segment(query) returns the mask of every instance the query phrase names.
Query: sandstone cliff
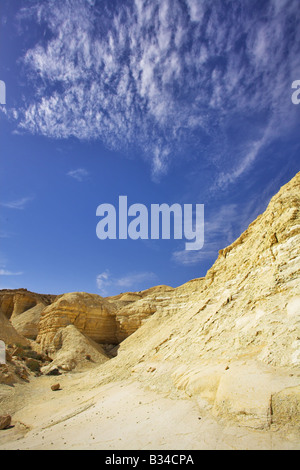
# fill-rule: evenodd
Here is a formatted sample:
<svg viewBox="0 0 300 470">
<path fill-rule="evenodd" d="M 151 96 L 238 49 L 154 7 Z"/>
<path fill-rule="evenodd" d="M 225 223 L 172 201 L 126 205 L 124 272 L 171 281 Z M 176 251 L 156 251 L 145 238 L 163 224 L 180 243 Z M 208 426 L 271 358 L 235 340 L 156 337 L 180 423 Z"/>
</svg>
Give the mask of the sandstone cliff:
<svg viewBox="0 0 300 470">
<path fill-rule="evenodd" d="M 29 291 L 26 289 L 0 289 L 0 308 L 2 312 L 8 319 L 12 319 L 13 317 L 17 316 L 39 304 L 48 305 L 56 299 L 57 295 L 39 294 Z"/>
<path fill-rule="evenodd" d="M 53 361 L 49 366 L 45 366 L 42 370 L 44 374 L 55 368 L 58 368 L 63 371 L 70 371 L 79 366 L 82 368 L 91 366 L 91 364 L 101 364 L 109 360 L 109 358 L 102 347 L 98 344 L 79 331 L 74 325 L 71 324 L 63 328 L 60 328 L 56 333 L 53 339 L 51 351 L 52 351 L 51 356 Z"/>
<path fill-rule="evenodd" d="M 265 213 L 258 217 L 232 245 L 220 251 L 218 259 L 204 278 L 194 280 L 178 288 L 151 299 L 151 306 L 157 310 L 137 331 L 121 343 L 118 356 L 102 368 L 101 374 L 107 373 L 107 381 L 117 377 L 134 377 L 157 389 L 170 393 L 180 390 L 196 399 L 200 406 L 210 410 L 218 417 L 236 420 L 241 424 L 260 429 L 265 429 L 278 424 L 300 423 L 299 391 L 300 339 L 299 321 L 300 299 L 299 271 L 300 265 L 299 247 L 300 243 L 300 173 L 299 173 L 273 197 Z M 143 299 L 131 304 L 136 308 Z"/>
<path fill-rule="evenodd" d="M 28 340 L 18 333 L 1 311 L 0 312 L 0 340 L 5 341 L 3 342 L 7 345 L 16 343 L 24 345 L 29 344 Z"/>
<path fill-rule="evenodd" d="M 53 346 L 53 340 L 58 330 L 69 325 L 73 324 L 79 331 L 84 333 L 93 340 L 99 343 L 117 343 L 115 318 L 116 312 L 114 306 L 105 299 L 95 294 L 81 293 L 75 292 L 62 295 L 53 303 L 43 310 L 41 319 L 39 325 L 39 334 L 36 341 L 41 344 L 41 347 L 51 353 Z"/>
<path fill-rule="evenodd" d="M 23 336 L 30 339 L 36 339 L 38 333 L 38 329 L 41 313 L 45 307 L 53 302 L 57 296 L 53 295 L 38 294 L 31 292 L 26 289 L 18 289 L 14 290 L 4 289 L 0 291 L 0 311 L 6 316 L 17 331 Z"/>
<path fill-rule="evenodd" d="M 169 298 L 166 294 L 174 290 L 170 287 L 164 286 L 158 286 L 138 293 L 127 293 L 112 297 L 104 298 L 98 295 L 78 292 L 65 294 L 59 297 L 50 305 L 42 310 L 41 317 L 39 324 L 39 333 L 37 339 L 43 349 L 51 352 L 54 336 L 59 329 L 68 325 L 72 324 L 81 332 L 98 343 L 109 344 L 118 344 L 139 328 L 159 307 L 162 299 L 166 303 Z"/>
<path fill-rule="evenodd" d="M 240 237 L 227 248 L 220 250 L 218 258 L 204 278 L 195 279 L 175 289 L 167 286 L 159 286 L 140 292 L 132 292 L 106 298 L 94 294 L 70 293 L 54 298 L 32 299 L 14 294 L 14 300 L 5 293 L 0 299 L 2 312 L 25 333 L 33 337 L 38 329 L 38 341 L 42 350 L 52 355 L 59 366 L 68 370 L 88 356 L 95 355 L 95 362 L 101 362 L 99 368 L 91 372 L 89 380 L 95 386 L 110 382 L 129 379 L 142 382 L 145 386 L 171 397 L 190 397 L 197 402 L 202 414 L 209 413 L 219 419 L 229 420 L 252 429 L 264 430 L 290 428 L 300 431 L 300 325 L 299 321 L 300 299 L 299 271 L 300 267 L 300 173 L 299 173 L 273 197 L 266 211 L 256 219 Z M 120 344 L 117 357 L 108 361 L 105 351 L 96 343 Z"/>
</svg>

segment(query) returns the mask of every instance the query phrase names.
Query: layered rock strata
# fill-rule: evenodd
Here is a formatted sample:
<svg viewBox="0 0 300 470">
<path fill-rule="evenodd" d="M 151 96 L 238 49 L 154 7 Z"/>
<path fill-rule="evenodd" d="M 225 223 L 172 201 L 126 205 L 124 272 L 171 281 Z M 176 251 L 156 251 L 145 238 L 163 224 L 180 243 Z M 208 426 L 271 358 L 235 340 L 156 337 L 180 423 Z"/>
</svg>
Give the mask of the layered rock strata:
<svg viewBox="0 0 300 470">
<path fill-rule="evenodd" d="M 67 293 L 60 297 L 52 304 L 43 310 L 39 326 L 39 333 L 36 341 L 41 344 L 42 348 L 50 353 L 53 348 L 53 340 L 58 330 L 72 324 L 81 332 L 96 342 L 101 343 L 117 343 L 115 315 L 116 315 L 115 307 L 105 299 L 95 294 L 79 293 Z"/>
<path fill-rule="evenodd" d="M 207 406 L 216 416 L 234 419 L 243 424 L 261 429 L 283 421 L 280 416 L 286 414 L 293 417 L 294 422 L 300 423 L 299 409 L 300 323 L 300 173 L 299 173 L 273 197 L 266 211 L 256 219 L 236 241 L 221 251 L 215 263 L 204 278 L 194 280 L 168 293 L 168 302 L 159 304 L 152 299 L 152 304 L 157 310 L 138 330 L 121 344 L 116 358 L 109 363 L 109 368 L 104 366 L 109 378 L 134 376 L 151 386 L 167 393 L 177 389 L 195 397 L 202 406 Z M 138 301 L 131 305 L 138 306 Z"/>
<path fill-rule="evenodd" d="M 71 324 L 75 326 L 78 330 L 96 342 L 104 344 L 118 344 L 134 332 L 151 316 L 159 309 L 162 304 L 166 305 L 170 298 L 167 292 L 171 292 L 175 289 L 165 286 L 159 286 L 137 293 L 128 293 L 113 297 L 105 298 L 95 294 L 82 293 L 78 292 L 65 294 L 57 298 L 57 300 L 47 307 L 43 309 L 39 325 L 39 332 L 37 340 L 45 351 L 46 348 L 50 352 L 55 334 L 59 329 Z"/>
<path fill-rule="evenodd" d="M 12 290 L 4 289 L 0 291 L 0 310 L 4 316 L 8 319 L 20 335 L 30 339 L 36 339 L 38 332 L 38 327 L 42 310 L 54 301 L 57 296 L 53 295 L 49 295 L 39 294 L 31 292 L 26 289 L 22 289 Z"/>
<path fill-rule="evenodd" d="M 56 299 L 56 295 L 39 294 L 31 292 L 26 289 L 18 289 L 14 290 L 8 289 L 0 289 L 0 309 L 5 316 L 9 319 L 13 319 L 13 318 L 34 307 L 39 304 L 48 305 L 52 303 Z"/>
</svg>

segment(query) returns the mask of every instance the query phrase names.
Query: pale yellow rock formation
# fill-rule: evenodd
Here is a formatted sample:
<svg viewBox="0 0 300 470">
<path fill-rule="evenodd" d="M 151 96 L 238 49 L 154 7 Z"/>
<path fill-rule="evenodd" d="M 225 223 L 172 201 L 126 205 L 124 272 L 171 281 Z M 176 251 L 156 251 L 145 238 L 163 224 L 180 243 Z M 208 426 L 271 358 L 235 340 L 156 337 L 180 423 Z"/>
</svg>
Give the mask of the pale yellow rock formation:
<svg viewBox="0 0 300 470">
<path fill-rule="evenodd" d="M 79 332 L 74 325 L 70 325 L 64 328 L 60 328 L 56 333 L 53 339 L 53 343 L 51 356 L 54 361 L 48 366 L 42 368 L 42 372 L 46 373 L 51 369 L 56 367 L 65 371 L 70 371 L 74 369 L 78 366 L 82 367 L 97 363 L 98 365 L 108 361 L 108 357 L 101 346 L 83 334 Z"/>
<path fill-rule="evenodd" d="M 98 295 L 79 292 L 65 294 L 57 298 L 57 300 L 43 310 L 39 326 L 39 332 L 37 340 L 41 345 L 43 349 L 51 352 L 52 343 L 55 334 L 58 329 L 71 324 L 75 325 L 78 330 L 98 343 L 111 344 L 118 344 L 139 328 L 157 309 L 164 301 L 165 305 L 170 297 L 166 294 L 173 291 L 173 288 L 165 286 L 157 286 L 157 287 L 136 293 L 128 293 L 113 297 L 105 298 Z"/>
<path fill-rule="evenodd" d="M 0 312 L 0 340 L 4 341 L 5 344 L 8 345 L 16 343 L 24 345 L 28 345 L 29 341 L 17 332 L 15 329 L 1 311 Z"/>
<path fill-rule="evenodd" d="M 268 207 L 233 244 L 219 252 L 218 258 L 204 278 L 195 279 L 175 289 L 167 286 L 159 286 L 140 292 L 123 294 L 105 299 L 94 294 L 70 293 L 59 297 L 41 312 L 38 340 L 42 348 L 52 354 L 59 366 L 71 370 L 84 355 L 92 355 L 97 348 L 94 343 L 87 345 L 87 337 L 98 343 L 116 344 L 121 341 L 117 357 L 108 361 L 102 350 L 98 350 L 101 365 L 85 379 L 94 386 L 121 380 L 140 381 L 144 386 L 174 398 L 190 397 L 198 404 L 201 414 L 209 413 L 213 418 L 261 432 L 283 430 L 299 433 L 300 425 L 299 397 L 300 383 L 300 325 L 299 321 L 300 299 L 299 269 L 300 264 L 300 172 L 272 198 Z M 11 310 L 7 298 L 4 303 L 5 311 Z M 10 315 L 18 316 L 19 310 L 14 307 Z"/>
<path fill-rule="evenodd" d="M 5 316 L 9 319 L 14 318 L 12 317 L 17 316 L 39 304 L 49 305 L 51 303 L 58 297 L 54 295 L 40 294 L 28 291 L 27 289 L 2 289 L 0 292 L 0 309 Z"/>
<path fill-rule="evenodd" d="M 294 425 L 299 427 L 300 403 L 300 386 L 298 385 L 297 387 L 293 387 L 287 388 L 279 392 L 272 395 L 271 403 L 272 417 L 272 422 L 276 425 L 280 426 L 285 425 Z"/>
<path fill-rule="evenodd" d="M 117 339 L 118 343 L 122 341 L 133 333 L 144 324 L 145 321 L 155 313 L 163 308 L 168 307 L 169 301 L 173 298 L 168 294 L 174 291 L 174 288 L 162 285 L 160 286 L 156 286 L 137 293 L 126 293 L 119 296 L 111 297 L 107 298 L 110 302 L 114 304 L 116 308 Z M 173 309 L 171 305 L 169 309 Z"/>
<path fill-rule="evenodd" d="M 41 314 L 45 307 L 45 304 L 39 303 L 31 308 L 21 313 L 22 314 L 12 316 L 10 321 L 14 327 L 20 334 L 29 339 L 35 340 L 38 334 L 38 330 Z"/>
<path fill-rule="evenodd" d="M 150 386 L 169 393 L 177 388 L 196 398 L 201 406 L 208 408 L 217 417 L 236 420 L 240 424 L 260 429 L 265 429 L 279 422 L 287 421 L 287 418 L 280 418 L 286 408 L 294 410 L 293 422 L 300 423 L 298 400 L 299 396 L 300 334 L 299 324 L 300 286 L 299 280 L 300 256 L 300 172 L 272 198 L 268 207 L 232 245 L 220 251 L 218 259 L 204 278 L 193 280 L 178 288 L 146 300 L 156 311 L 136 332 L 121 343 L 118 354 L 104 369 L 110 380 L 114 377 L 128 377 L 132 374 Z M 138 306 L 143 299 L 128 306 L 130 310 Z M 149 366 L 155 372 L 149 373 Z"/>
<path fill-rule="evenodd" d="M 16 330 L 22 335 L 30 339 L 36 339 L 38 331 L 38 326 L 40 319 L 41 313 L 44 308 L 55 300 L 56 296 L 50 295 L 39 294 L 31 292 L 26 289 L 20 289 L 14 290 L 4 289 L 0 291 L 0 311 L 9 319 Z"/>
<path fill-rule="evenodd" d="M 167 286 L 159 286 L 142 292 L 125 294 L 105 299 L 84 293 L 67 294 L 45 309 L 40 324 L 39 339 L 44 347 L 51 346 L 57 329 L 70 323 L 98 342 L 115 343 L 122 341 L 117 358 L 102 367 L 109 378 L 129 377 L 132 373 L 150 386 L 168 392 L 178 389 L 197 399 L 199 405 L 210 410 L 217 417 L 235 420 L 240 424 L 259 429 L 267 429 L 279 420 L 287 406 L 297 410 L 293 404 L 298 396 L 300 355 L 299 306 L 300 302 L 299 265 L 300 219 L 299 215 L 300 173 L 273 197 L 265 213 L 258 217 L 232 245 L 220 251 L 218 259 L 204 278 L 195 279 L 175 289 Z M 294 422 L 300 420 L 294 413 Z M 287 398 L 279 400 L 282 395 Z"/>
<path fill-rule="evenodd" d="M 23 437 L 25 431 L 7 437 L 1 448 L 62 448 L 67 443 L 70 448 L 83 448 L 128 449 L 136 448 L 189 449 L 298 449 L 300 441 L 300 335 L 299 326 L 300 287 L 299 280 L 300 256 L 300 172 L 272 198 L 268 207 L 232 245 L 220 251 L 218 258 L 205 277 L 193 280 L 175 289 L 161 285 L 141 292 L 122 294 L 104 299 L 91 294 L 77 293 L 63 295 L 41 313 L 39 340 L 44 348 L 51 348 L 54 358 L 53 364 L 66 369 L 98 350 L 100 365 L 87 372 L 61 375 L 62 391 L 48 399 L 50 377 L 40 377 L 24 388 L 15 390 L 12 410 L 6 389 L 0 401 L 0 414 L 14 411 L 13 420 L 32 429 Z M 101 349 L 88 339 L 87 335 L 98 342 L 118 343 L 123 337 L 116 357 L 108 361 Z M 91 427 L 95 433 L 95 441 L 91 439 Z"/>
<path fill-rule="evenodd" d="M 116 334 L 115 307 L 105 299 L 95 294 L 80 293 L 80 292 L 64 294 L 53 303 L 43 310 L 39 326 L 39 332 L 37 340 L 41 345 L 43 349 L 48 351 L 51 355 L 53 347 L 53 340 L 58 330 L 63 327 L 73 324 L 79 331 L 84 333 L 90 338 L 99 343 L 117 343 Z"/>
</svg>

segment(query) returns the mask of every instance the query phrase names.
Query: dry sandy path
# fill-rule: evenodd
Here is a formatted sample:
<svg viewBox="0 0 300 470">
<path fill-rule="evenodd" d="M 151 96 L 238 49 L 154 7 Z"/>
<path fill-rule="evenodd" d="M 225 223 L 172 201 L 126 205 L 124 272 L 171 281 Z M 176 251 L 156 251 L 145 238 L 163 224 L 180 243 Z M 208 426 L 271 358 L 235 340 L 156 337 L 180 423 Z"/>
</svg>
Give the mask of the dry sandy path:
<svg viewBox="0 0 300 470">
<path fill-rule="evenodd" d="M 155 450 L 236 449 L 295 449 L 295 443 L 283 441 L 275 433 L 255 432 L 235 426 L 222 426 L 209 416 L 202 413 L 194 401 L 186 399 L 174 399 L 146 389 L 138 381 L 115 382 L 100 386 L 89 383 L 90 374 L 79 373 L 55 377 L 42 377 L 35 379 L 29 384 L 15 386 L 8 398 L 6 389 L 0 387 L 0 412 L 10 412 L 13 417 L 13 427 L 0 433 L 0 450 L 11 449 L 32 450 L 67 449 L 138 450 L 144 449 Z M 55 392 L 50 391 L 50 386 L 56 382 L 60 382 L 62 390 Z"/>
</svg>

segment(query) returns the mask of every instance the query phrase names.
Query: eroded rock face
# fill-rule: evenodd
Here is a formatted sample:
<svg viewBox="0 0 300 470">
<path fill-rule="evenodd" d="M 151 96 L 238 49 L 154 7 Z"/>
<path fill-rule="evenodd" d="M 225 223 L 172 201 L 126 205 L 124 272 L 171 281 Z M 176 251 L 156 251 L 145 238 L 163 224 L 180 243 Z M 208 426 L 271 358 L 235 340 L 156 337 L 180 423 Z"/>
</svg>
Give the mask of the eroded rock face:
<svg viewBox="0 0 300 470">
<path fill-rule="evenodd" d="M 100 364 L 110 360 L 101 346 L 82 333 L 73 325 L 68 325 L 67 327 L 61 328 L 57 331 L 54 337 L 51 348 L 51 356 L 53 361 L 49 366 L 45 366 L 42 370 L 43 374 L 56 368 L 65 371 L 70 371 L 74 369 L 78 366 L 84 367 L 95 363 Z"/>
<path fill-rule="evenodd" d="M 158 286 L 136 293 L 127 293 L 116 297 L 118 298 L 107 298 L 116 306 L 116 321 L 117 329 L 116 336 L 119 343 L 132 334 L 146 322 L 154 313 L 159 312 L 162 308 L 167 307 L 171 298 L 169 293 L 174 291 L 173 287 L 165 286 Z"/>
<path fill-rule="evenodd" d="M 133 334 L 120 345 L 118 356 L 110 365 L 110 375 L 118 377 L 128 377 L 133 373 L 150 385 L 168 393 L 174 387 L 184 391 L 209 407 L 216 416 L 237 421 L 241 424 L 262 430 L 276 423 L 284 423 L 285 409 L 296 410 L 293 419 L 293 423 L 300 423 L 298 400 L 300 380 L 299 374 L 300 358 L 300 281 L 300 173 L 299 173 L 273 197 L 266 211 L 256 219 L 234 243 L 220 252 L 217 260 L 204 278 L 194 280 L 165 294 L 168 300 L 159 302 L 159 296 L 151 299 L 151 308 L 156 308 L 156 312 Z M 128 310 L 132 310 L 147 299 L 143 298 L 128 306 Z M 155 372 L 148 374 L 149 368 L 155 368 Z"/>
<path fill-rule="evenodd" d="M 46 305 L 42 303 L 38 303 L 38 304 L 31 308 L 21 313 L 22 314 L 12 316 L 11 322 L 14 327 L 20 334 L 29 339 L 36 340 L 38 333 L 38 329 L 42 311 L 43 311 Z"/>
<path fill-rule="evenodd" d="M 101 374 L 107 380 L 120 380 L 134 376 L 154 389 L 167 393 L 183 393 L 194 398 L 202 409 L 208 410 L 215 416 L 258 430 L 287 426 L 300 427 L 299 387 L 300 343 L 300 172 L 273 197 L 266 211 L 256 219 L 236 241 L 220 252 L 217 260 L 204 278 L 195 279 L 175 289 L 167 286 L 158 286 L 145 291 L 104 298 L 94 294 L 74 293 L 62 295 L 41 311 L 38 340 L 44 350 L 58 354 L 57 361 L 74 360 L 69 354 L 73 343 L 84 344 L 80 351 L 87 351 L 86 336 L 99 343 L 116 344 L 122 341 L 116 358 L 108 362 L 100 350 Z M 11 301 L 6 297 L 3 304 L 8 316 L 13 318 Z M 74 353 L 77 359 L 81 354 L 75 347 Z M 77 336 L 81 332 L 85 339 Z M 14 318 L 18 316 L 16 307 Z"/>
<path fill-rule="evenodd" d="M 126 340 L 126 348 L 141 334 L 151 349 L 157 347 L 156 343 L 166 339 L 161 351 L 179 354 L 188 360 L 194 357 L 210 360 L 214 358 L 228 360 L 247 355 L 256 357 L 267 364 L 285 367 L 296 367 L 300 365 L 299 315 L 300 307 L 300 285 L 299 280 L 300 262 L 300 173 L 273 198 L 265 213 L 257 218 L 241 236 L 233 244 L 221 251 L 217 260 L 204 278 L 191 281 L 168 293 L 168 302 L 160 304 L 153 302 L 160 314 L 155 314 L 133 337 Z"/>
<path fill-rule="evenodd" d="M 75 326 L 78 330 L 96 342 L 106 344 L 118 344 L 134 332 L 151 316 L 156 312 L 159 305 L 163 302 L 167 303 L 169 299 L 167 292 L 175 290 L 166 286 L 159 286 L 139 293 L 130 293 L 108 298 L 104 298 L 98 295 L 78 292 L 65 294 L 43 310 L 39 326 L 39 332 L 37 340 L 41 345 L 43 349 L 50 351 L 53 343 L 54 336 L 59 329 L 71 324 Z"/>
<path fill-rule="evenodd" d="M 116 312 L 115 307 L 109 302 L 103 298 L 95 294 L 80 293 L 70 293 L 62 295 L 59 299 L 43 310 L 39 326 L 39 332 L 37 340 L 41 345 L 44 350 L 46 349 L 50 351 L 53 344 L 53 340 L 58 330 L 71 324 L 90 338 L 99 343 L 117 343 L 116 331 L 117 331 L 115 316 Z"/>
<path fill-rule="evenodd" d="M 11 319 L 34 307 L 38 304 L 48 305 L 54 301 L 57 296 L 44 294 L 39 294 L 31 292 L 26 289 L 2 289 L 0 292 L 0 309 L 5 316 L 9 319 Z"/>
<path fill-rule="evenodd" d="M 0 310 L 6 317 L 20 334 L 30 339 L 36 339 L 38 331 L 38 326 L 42 310 L 56 299 L 56 295 L 49 295 L 39 294 L 31 292 L 26 289 L 21 289 L 13 290 L 5 289 L 0 291 Z"/>
<path fill-rule="evenodd" d="M 0 310 L 0 340 L 4 341 L 5 344 L 8 345 L 16 343 L 20 344 L 25 345 L 29 344 L 29 341 L 24 337 L 17 332 L 13 326 Z"/>
</svg>

